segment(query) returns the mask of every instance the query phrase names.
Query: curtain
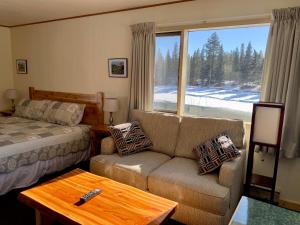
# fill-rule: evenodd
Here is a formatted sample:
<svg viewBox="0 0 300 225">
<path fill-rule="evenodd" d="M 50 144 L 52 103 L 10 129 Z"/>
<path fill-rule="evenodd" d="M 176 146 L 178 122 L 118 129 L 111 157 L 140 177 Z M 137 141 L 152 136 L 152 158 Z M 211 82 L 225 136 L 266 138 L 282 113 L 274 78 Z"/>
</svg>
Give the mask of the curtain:
<svg viewBox="0 0 300 225">
<path fill-rule="evenodd" d="M 135 24 L 131 26 L 132 34 L 132 63 L 131 76 L 130 89 L 129 110 L 129 114 L 132 109 L 138 109 L 148 111 L 152 110 L 153 99 L 154 77 L 154 71 L 155 49 L 155 24 L 151 22 L 145 23 Z"/>
<path fill-rule="evenodd" d="M 286 158 L 300 157 L 300 7 L 294 7 L 296 8 L 280 9 L 273 10 L 273 18 L 270 29 L 264 66 L 264 76 L 261 101 L 265 101 L 281 103 L 285 103 L 285 119 L 283 129 L 282 146 L 283 153 Z"/>
</svg>

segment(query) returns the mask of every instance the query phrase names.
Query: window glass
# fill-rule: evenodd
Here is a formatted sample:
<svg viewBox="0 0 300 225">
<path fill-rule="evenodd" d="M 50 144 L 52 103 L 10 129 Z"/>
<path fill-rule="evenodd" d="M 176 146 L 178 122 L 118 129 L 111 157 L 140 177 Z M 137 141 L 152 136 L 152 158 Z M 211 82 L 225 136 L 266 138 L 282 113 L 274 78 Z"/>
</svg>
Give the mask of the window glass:
<svg viewBox="0 0 300 225">
<path fill-rule="evenodd" d="M 155 65 L 154 88 L 154 100 L 153 107 L 155 110 L 166 111 L 177 111 L 177 98 L 178 82 L 179 62 L 180 40 L 180 34 L 176 33 L 157 35 L 156 40 L 156 50 Z"/>
<path fill-rule="evenodd" d="M 185 114 L 215 117 L 219 117 L 243 119 L 245 121 L 250 121 L 252 112 L 252 104 L 259 101 L 261 88 L 261 81 L 265 50 L 268 36 L 269 26 L 246 27 L 219 29 L 201 30 L 189 32 L 188 37 L 187 81 L 185 97 Z M 161 93 L 165 95 L 165 99 L 170 98 L 166 91 Z M 174 92 L 178 89 L 174 86 L 172 86 Z M 168 93 L 172 92 L 172 89 L 168 89 Z"/>
</svg>

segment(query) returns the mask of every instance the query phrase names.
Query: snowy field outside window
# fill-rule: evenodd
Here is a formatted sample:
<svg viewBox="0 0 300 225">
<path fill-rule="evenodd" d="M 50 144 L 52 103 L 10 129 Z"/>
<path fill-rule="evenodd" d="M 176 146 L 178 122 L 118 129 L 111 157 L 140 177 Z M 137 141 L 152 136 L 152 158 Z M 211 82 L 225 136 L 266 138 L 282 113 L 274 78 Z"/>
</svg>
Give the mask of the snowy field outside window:
<svg viewBox="0 0 300 225">
<path fill-rule="evenodd" d="M 250 121 L 252 112 L 252 104 L 259 101 L 260 94 L 263 64 L 269 26 L 256 26 L 254 27 L 232 28 L 195 31 L 189 32 L 188 41 L 188 52 L 186 77 L 187 83 L 185 95 L 185 100 L 184 113 L 190 115 L 241 119 L 245 121 Z M 178 77 L 180 54 L 180 35 L 171 35 L 167 36 L 158 36 L 156 40 L 155 86 L 154 91 L 154 109 L 166 111 L 176 111 L 177 107 Z"/>
</svg>

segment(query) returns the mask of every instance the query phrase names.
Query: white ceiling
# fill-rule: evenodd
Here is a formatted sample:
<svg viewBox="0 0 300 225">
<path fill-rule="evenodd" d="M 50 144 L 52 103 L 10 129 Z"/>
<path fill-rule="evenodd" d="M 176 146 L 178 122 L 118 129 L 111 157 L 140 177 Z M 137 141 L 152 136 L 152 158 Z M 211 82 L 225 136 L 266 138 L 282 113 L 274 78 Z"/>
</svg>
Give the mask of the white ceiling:
<svg viewBox="0 0 300 225">
<path fill-rule="evenodd" d="M 169 2 L 173 2 L 176 0 L 0 0 L 0 25 L 9 26 L 13 26 L 23 24 L 32 23 L 63 18 L 83 15 L 104 12 L 123 9 L 135 7 L 138 7 L 156 4 Z"/>
</svg>

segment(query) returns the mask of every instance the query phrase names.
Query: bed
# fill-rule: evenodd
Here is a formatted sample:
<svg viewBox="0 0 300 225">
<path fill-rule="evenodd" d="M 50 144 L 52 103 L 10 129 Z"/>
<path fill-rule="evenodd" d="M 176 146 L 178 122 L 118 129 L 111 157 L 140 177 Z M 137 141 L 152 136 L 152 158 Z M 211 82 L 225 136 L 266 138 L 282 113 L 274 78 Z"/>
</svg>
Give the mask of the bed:
<svg viewBox="0 0 300 225">
<path fill-rule="evenodd" d="M 36 90 L 30 86 L 29 91 L 30 100 L 47 100 L 85 104 L 84 113 L 80 124 L 75 126 L 68 126 L 51 123 L 40 120 L 35 120 L 13 116 L 11 117 L 0 117 L 0 196 L 14 189 L 28 187 L 35 183 L 43 176 L 59 171 L 90 158 L 90 126 L 103 123 L 103 113 L 102 109 L 103 93 L 99 92 L 95 94 L 79 94 L 71 93 Z"/>
</svg>

